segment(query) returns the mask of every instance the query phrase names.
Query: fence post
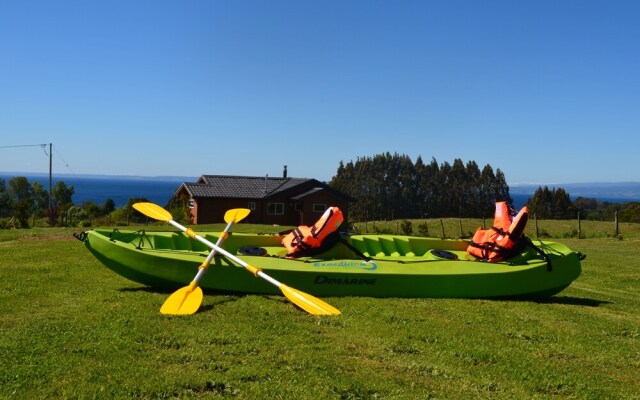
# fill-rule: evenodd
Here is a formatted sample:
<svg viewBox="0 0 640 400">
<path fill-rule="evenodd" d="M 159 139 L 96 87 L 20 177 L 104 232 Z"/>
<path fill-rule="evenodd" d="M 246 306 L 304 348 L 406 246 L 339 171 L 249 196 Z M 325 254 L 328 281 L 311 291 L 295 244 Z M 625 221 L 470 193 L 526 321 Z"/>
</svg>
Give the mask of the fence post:
<svg viewBox="0 0 640 400">
<path fill-rule="evenodd" d="M 442 219 L 440 219 L 440 221 L 442 232 L 442 236 L 441 236 L 443 240 L 446 237 L 445 233 L 445 229 L 444 224 Z"/>
<path fill-rule="evenodd" d="M 460 217 L 459 221 L 460 237 L 461 238 L 463 238 L 463 233 L 462 220 Z"/>
<path fill-rule="evenodd" d="M 538 225 L 537 214 L 534 213 L 535 231 L 536 239 L 539 239 L 539 230 Z"/>
<path fill-rule="evenodd" d="M 578 223 L 578 239 L 581 239 L 582 235 L 581 228 L 581 219 L 580 212 L 577 213 Z"/>
<path fill-rule="evenodd" d="M 619 228 L 618 217 L 618 213 L 619 212 L 615 211 L 614 218 L 614 235 L 617 237 L 619 234 Z"/>
</svg>

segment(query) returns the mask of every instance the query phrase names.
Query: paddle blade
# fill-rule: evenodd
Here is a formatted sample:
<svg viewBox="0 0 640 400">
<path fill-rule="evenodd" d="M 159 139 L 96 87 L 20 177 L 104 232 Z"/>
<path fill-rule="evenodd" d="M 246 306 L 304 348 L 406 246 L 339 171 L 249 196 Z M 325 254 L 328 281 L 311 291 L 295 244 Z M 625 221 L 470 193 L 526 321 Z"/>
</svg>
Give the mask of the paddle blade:
<svg viewBox="0 0 640 400">
<path fill-rule="evenodd" d="M 224 216 L 224 219 L 226 223 L 236 223 L 240 221 L 246 217 L 250 212 L 250 210 L 245 208 L 239 208 L 235 209 L 231 209 L 226 212 Z"/>
<path fill-rule="evenodd" d="M 203 293 L 201 288 L 196 286 L 194 289 L 191 285 L 182 288 L 173 293 L 165 302 L 160 309 L 161 314 L 178 315 L 183 315 L 194 314 L 199 308 L 203 299 Z"/>
<path fill-rule="evenodd" d="M 286 285 L 282 284 L 280 288 L 283 294 L 292 302 L 302 309 L 313 315 L 338 315 L 342 313 L 337 309 L 323 301 L 311 295 L 290 287 Z"/>
<path fill-rule="evenodd" d="M 133 208 L 145 215 L 151 218 L 161 221 L 168 222 L 173 219 L 172 215 L 168 211 L 161 207 L 153 203 L 147 202 L 139 202 L 134 204 L 133 203 Z"/>
</svg>

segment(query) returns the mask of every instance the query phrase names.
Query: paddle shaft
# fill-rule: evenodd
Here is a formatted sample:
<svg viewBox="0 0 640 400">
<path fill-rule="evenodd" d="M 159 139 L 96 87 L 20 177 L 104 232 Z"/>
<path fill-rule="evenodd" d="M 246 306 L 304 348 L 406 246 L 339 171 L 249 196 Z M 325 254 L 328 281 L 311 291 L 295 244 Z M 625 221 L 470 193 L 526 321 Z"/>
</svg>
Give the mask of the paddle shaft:
<svg viewBox="0 0 640 400">
<path fill-rule="evenodd" d="M 192 232 L 188 235 L 211 248 L 216 252 L 223 255 L 228 258 L 247 269 L 251 272 L 281 289 L 282 283 L 271 277 L 255 267 L 245 262 L 222 248 L 190 230 L 172 219 L 166 221 L 171 225 L 184 232 Z M 197 279 L 203 269 L 201 269 L 196 276 Z"/>
</svg>

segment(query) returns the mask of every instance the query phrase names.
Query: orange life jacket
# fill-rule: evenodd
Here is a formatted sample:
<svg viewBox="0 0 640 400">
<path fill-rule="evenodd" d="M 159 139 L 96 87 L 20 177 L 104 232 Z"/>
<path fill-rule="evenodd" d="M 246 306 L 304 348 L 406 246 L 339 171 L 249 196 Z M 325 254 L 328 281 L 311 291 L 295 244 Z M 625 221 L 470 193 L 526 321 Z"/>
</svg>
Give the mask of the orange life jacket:
<svg viewBox="0 0 640 400">
<path fill-rule="evenodd" d="M 493 225 L 491 229 L 484 230 L 479 227 L 467 249 L 467 252 L 481 260 L 491 262 L 496 262 L 503 261 L 516 255 L 521 250 L 525 243 L 524 238 L 524 231 L 528 218 L 528 209 L 525 205 L 516 216 L 512 217 L 509 208 L 505 202 L 497 202 Z"/>
<path fill-rule="evenodd" d="M 336 231 L 343 222 L 343 215 L 341 211 L 338 207 L 330 207 L 324 213 L 318 221 L 312 226 L 299 226 L 283 238 L 281 242 L 286 248 L 288 252 L 287 257 L 293 258 L 312 255 L 316 251 L 322 248 L 323 241 L 332 233 Z"/>
</svg>

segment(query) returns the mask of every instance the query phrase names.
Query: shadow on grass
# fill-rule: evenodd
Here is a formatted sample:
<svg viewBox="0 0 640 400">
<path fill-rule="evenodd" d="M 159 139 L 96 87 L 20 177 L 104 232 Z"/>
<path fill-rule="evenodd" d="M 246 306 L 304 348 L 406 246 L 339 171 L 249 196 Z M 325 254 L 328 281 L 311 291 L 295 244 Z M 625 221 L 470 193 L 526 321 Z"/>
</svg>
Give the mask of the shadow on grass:
<svg viewBox="0 0 640 400">
<path fill-rule="evenodd" d="M 587 298 L 567 296 L 553 296 L 546 298 L 511 297 L 505 298 L 488 298 L 483 300 L 505 301 L 512 302 L 530 302 L 540 304 L 554 304 L 589 307 L 598 307 L 605 304 L 611 304 L 612 302 L 604 300 L 591 299 Z"/>
<path fill-rule="evenodd" d="M 138 287 L 124 287 L 117 290 L 123 292 L 133 292 L 131 293 L 140 292 L 149 293 L 166 294 L 170 294 L 180 288 L 173 289 L 165 288 L 161 288 L 145 286 Z"/>
<path fill-rule="evenodd" d="M 214 304 L 205 304 L 200 307 L 198 312 L 205 312 L 213 310 L 217 307 L 228 303 L 232 303 L 237 301 L 246 296 L 246 294 L 240 294 L 234 295 L 224 294 L 225 298 L 217 299 Z"/>
<path fill-rule="evenodd" d="M 604 304 L 611 304 L 611 301 L 593 299 L 577 297 L 568 296 L 554 297 L 544 298 L 512 298 L 494 299 L 497 300 L 504 301 L 527 302 L 531 302 L 539 304 L 554 304 L 567 305 L 589 307 L 598 307 Z"/>
<path fill-rule="evenodd" d="M 611 304 L 611 302 L 609 301 L 593 299 L 577 297 L 565 296 L 560 297 L 552 297 L 545 299 L 539 299 L 534 302 L 542 304 L 557 304 L 570 305 L 592 307 L 597 307 L 604 304 Z"/>
<path fill-rule="evenodd" d="M 221 291 L 205 291 L 203 295 L 214 299 L 215 304 L 202 304 L 198 310 L 198 312 L 204 312 L 212 310 L 219 306 L 237 301 L 244 297 L 250 295 L 246 293 Z M 144 293 L 163 294 L 168 296 L 175 292 L 178 289 L 159 288 L 144 286 L 139 287 L 126 287 L 118 289 L 120 292 L 131 293 L 136 293 L 140 292 Z"/>
</svg>

